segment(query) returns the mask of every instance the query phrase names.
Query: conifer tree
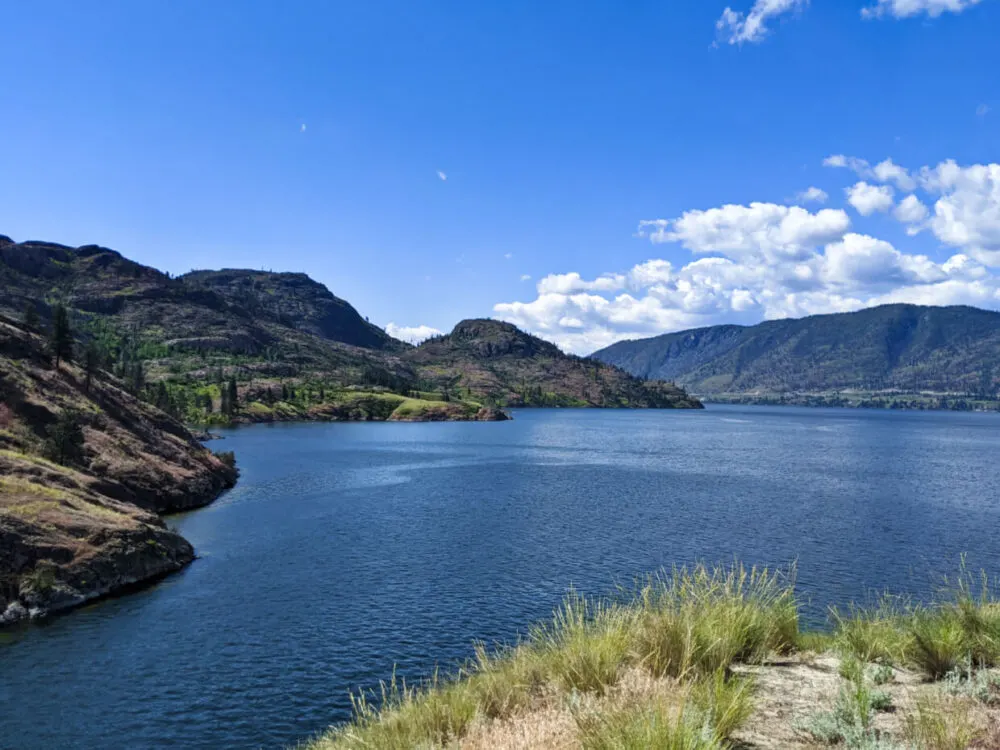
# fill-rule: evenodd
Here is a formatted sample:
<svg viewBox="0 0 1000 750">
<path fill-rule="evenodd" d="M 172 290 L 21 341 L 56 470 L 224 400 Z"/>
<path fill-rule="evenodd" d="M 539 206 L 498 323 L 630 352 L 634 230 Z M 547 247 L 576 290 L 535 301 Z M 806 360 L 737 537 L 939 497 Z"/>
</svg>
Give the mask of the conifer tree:
<svg viewBox="0 0 1000 750">
<path fill-rule="evenodd" d="M 50 336 L 50 348 L 57 370 L 62 361 L 72 362 L 73 338 L 67 310 L 62 304 L 57 304 L 53 311 L 52 330 Z"/>
</svg>

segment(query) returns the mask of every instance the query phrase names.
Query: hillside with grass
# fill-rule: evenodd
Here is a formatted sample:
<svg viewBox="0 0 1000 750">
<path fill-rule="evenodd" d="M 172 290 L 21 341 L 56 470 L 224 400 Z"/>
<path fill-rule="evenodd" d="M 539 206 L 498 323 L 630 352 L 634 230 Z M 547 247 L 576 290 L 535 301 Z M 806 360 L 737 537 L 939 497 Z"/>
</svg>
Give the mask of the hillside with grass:
<svg viewBox="0 0 1000 750">
<path fill-rule="evenodd" d="M 997 408 L 1000 349 L 1000 313 L 962 306 L 932 307 L 897 304 L 848 313 L 769 321 L 750 327 L 727 325 L 684 331 L 646 339 L 620 342 L 592 354 L 595 359 L 619 366 L 638 377 L 670 379 L 698 395 L 717 401 L 749 401 L 827 405 L 926 408 Z"/>
<path fill-rule="evenodd" d="M 671 383 L 637 378 L 614 366 L 565 354 L 553 344 L 519 330 L 511 324 L 487 319 L 461 321 L 450 334 L 434 338 L 405 353 L 403 359 L 414 367 L 418 377 L 440 389 L 461 393 L 507 406 L 544 406 L 618 408 L 700 408 L 700 403 Z"/>
<path fill-rule="evenodd" d="M 690 407 L 698 404 L 677 388 L 663 383 L 645 383 L 616 369 L 564 355 L 552 345 L 494 321 L 465 321 L 450 336 L 417 347 L 395 340 L 306 274 L 242 270 L 194 271 L 175 278 L 99 246 L 70 247 L 44 242 L 17 243 L 0 235 L 0 311 L 39 332 L 49 331 L 55 309 L 65 309 L 76 341 L 121 380 L 127 390 L 187 424 L 215 425 L 298 420 L 430 421 L 435 420 L 498 420 L 506 406 Z"/>
<path fill-rule="evenodd" d="M 931 603 L 919 605 L 890 597 L 872 608 L 832 612 L 829 632 L 800 631 L 793 571 L 777 572 L 732 566 L 682 568 L 639 581 L 632 592 L 610 599 L 590 600 L 571 594 L 549 622 L 538 623 L 521 643 L 495 651 L 477 645 L 475 658 L 455 675 L 412 686 L 391 679 L 378 691 L 354 695 L 355 719 L 301 746 L 305 750 L 444 748 L 467 750 L 750 750 L 781 750 L 834 747 L 850 750 L 961 750 L 1000 747 L 1000 603 L 990 582 L 964 572 Z"/>
<path fill-rule="evenodd" d="M 158 514 L 189 509 L 209 503 L 237 479 L 232 455 L 218 457 L 202 446 L 186 428 L 170 416 L 128 392 L 124 385 L 89 357 L 76 364 L 71 340 L 55 335 L 45 338 L 9 319 L 0 317 L 0 624 L 56 612 L 176 570 L 194 559 L 191 544 L 165 526 Z"/>
</svg>

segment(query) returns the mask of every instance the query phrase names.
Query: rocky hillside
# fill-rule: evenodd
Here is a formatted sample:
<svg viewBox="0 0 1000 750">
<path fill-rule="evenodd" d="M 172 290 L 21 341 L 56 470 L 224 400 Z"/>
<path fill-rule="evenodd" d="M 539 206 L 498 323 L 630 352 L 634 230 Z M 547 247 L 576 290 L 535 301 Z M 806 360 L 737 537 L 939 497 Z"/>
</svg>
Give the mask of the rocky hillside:
<svg viewBox="0 0 1000 750">
<path fill-rule="evenodd" d="M 453 334 L 415 348 L 394 339 L 362 317 L 353 307 L 304 274 L 241 270 L 197 271 L 175 278 L 99 246 L 70 247 L 46 242 L 17 243 L 0 235 L 0 311 L 18 320 L 36 319 L 34 330 L 48 330 L 55 307 L 65 305 L 78 343 L 94 346 L 103 365 L 120 377 L 128 390 L 184 422 L 214 424 L 305 419 L 357 420 L 496 419 L 499 413 L 482 407 L 510 406 L 693 406 L 684 392 L 666 384 L 644 383 L 617 370 L 563 355 L 555 346 L 493 321 L 466 321 Z"/>
<path fill-rule="evenodd" d="M 957 394 L 986 399 L 995 399 L 1000 366 L 1000 313 L 968 307 L 926 307 L 910 305 L 888 305 L 850 313 L 770 321 L 752 327 L 720 326 L 679 332 L 648 339 L 617 343 L 592 355 L 595 359 L 621 367 L 637 376 L 671 379 L 700 395 L 735 394 L 772 394 L 850 390 L 872 393 L 888 391 Z"/>
<path fill-rule="evenodd" d="M 127 392 L 118 381 L 105 372 L 64 363 L 54 368 L 46 341 L 8 318 L 0 318 L 0 623 L 62 610 L 127 586 L 177 570 L 193 558 L 193 549 L 183 538 L 167 529 L 157 514 L 205 505 L 234 483 L 237 472 L 203 447 L 179 422 Z"/>
<path fill-rule="evenodd" d="M 276 273 L 245 270 L 224 269 L 219 271 L 193 271 L 178 278 L 189 289 L 205 290 L 219 294 L 229 303 L 258 319 L 267 319 L 299 331 L 305 332 L 324 339 L 370 349 L 397 351 L 405 350 L 409 345 L 392 338 L 383 330 L 365 320 L 349 303 L 335 296 L 324 286 L 302 273 Z"/>
<path fill-rule="evenodd" d="M 663 382 L 639 379 L 613 366 L 564 354 L 554 345 L 522 331 L 510 324 L 492 320 L 479 319 L 460 322 L 450 334 L 430 340 L 403 355 L 403 361 L 413 366 L 419 378 L 441 389 L 510 406 L 568 406 L 654 408 L 700 408 L 700 403 L 673 385 Z"/>
</svg>

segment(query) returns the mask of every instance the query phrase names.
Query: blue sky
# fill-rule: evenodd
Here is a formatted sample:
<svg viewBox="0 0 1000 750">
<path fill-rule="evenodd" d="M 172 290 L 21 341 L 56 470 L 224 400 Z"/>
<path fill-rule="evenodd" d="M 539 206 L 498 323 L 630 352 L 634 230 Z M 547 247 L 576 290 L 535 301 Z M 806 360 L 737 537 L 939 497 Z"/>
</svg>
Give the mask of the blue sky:
<svg viewBox="0 0 1000 750">
<path fill-rule="evenodd" d="M 4 94 L 0 128 L 0 234 L 72 244 L 100 243 L 174 274 L 205 266 L 304 270 L 379 324 L 447 330 L 464 317 L 493 316 L 511 320 L 577 353 L 620 339 L 696 326 L 840 310 L 895 300 L 1000 307 L 1000 168 L 997 155 L 1000 108 L 1000 3 L 992 0 L 730 0 L 637 0 L 630 2 L 221 2 L 10 2 L 1 13 L 0 79 Z"/>
</svg>

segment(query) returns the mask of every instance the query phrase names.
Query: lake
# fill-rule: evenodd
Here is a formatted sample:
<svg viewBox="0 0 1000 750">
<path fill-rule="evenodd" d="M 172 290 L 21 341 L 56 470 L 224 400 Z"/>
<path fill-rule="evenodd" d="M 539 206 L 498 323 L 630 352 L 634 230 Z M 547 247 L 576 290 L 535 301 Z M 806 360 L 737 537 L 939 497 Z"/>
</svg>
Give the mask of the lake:
<svg viewBox="0 0 1000 750">
<path fill-rule="evenodd" d="M 785 565 L 796 560 L 806 621 L 822 625 L 828 608 L 886 588 L 926 598 L 940 574 L 956 572 L 963 552 L 972 566 L 999 572 L 1000 415 L 716 406 L 701 412 L 564 410 L 521 410 L 507 423 L 261 425 L 232 431 L 212 448 L 235 451 L 243 474 L 237 487 L 208 508 L 169 519 L 196 547 L 201 558 L 183 572 L 139 593 L 108 600 L 40 625 L 0 634 L 0 748 L 275 748 L 295 742 L 349 716 L 348 690 L 374 686 L 394 670 L 412 680 L 470 657 L 472 640 L 509 641 L 552 610 L 570 586 L 598 595 L 656 568 L 697 560 Z"/>
</svg>

